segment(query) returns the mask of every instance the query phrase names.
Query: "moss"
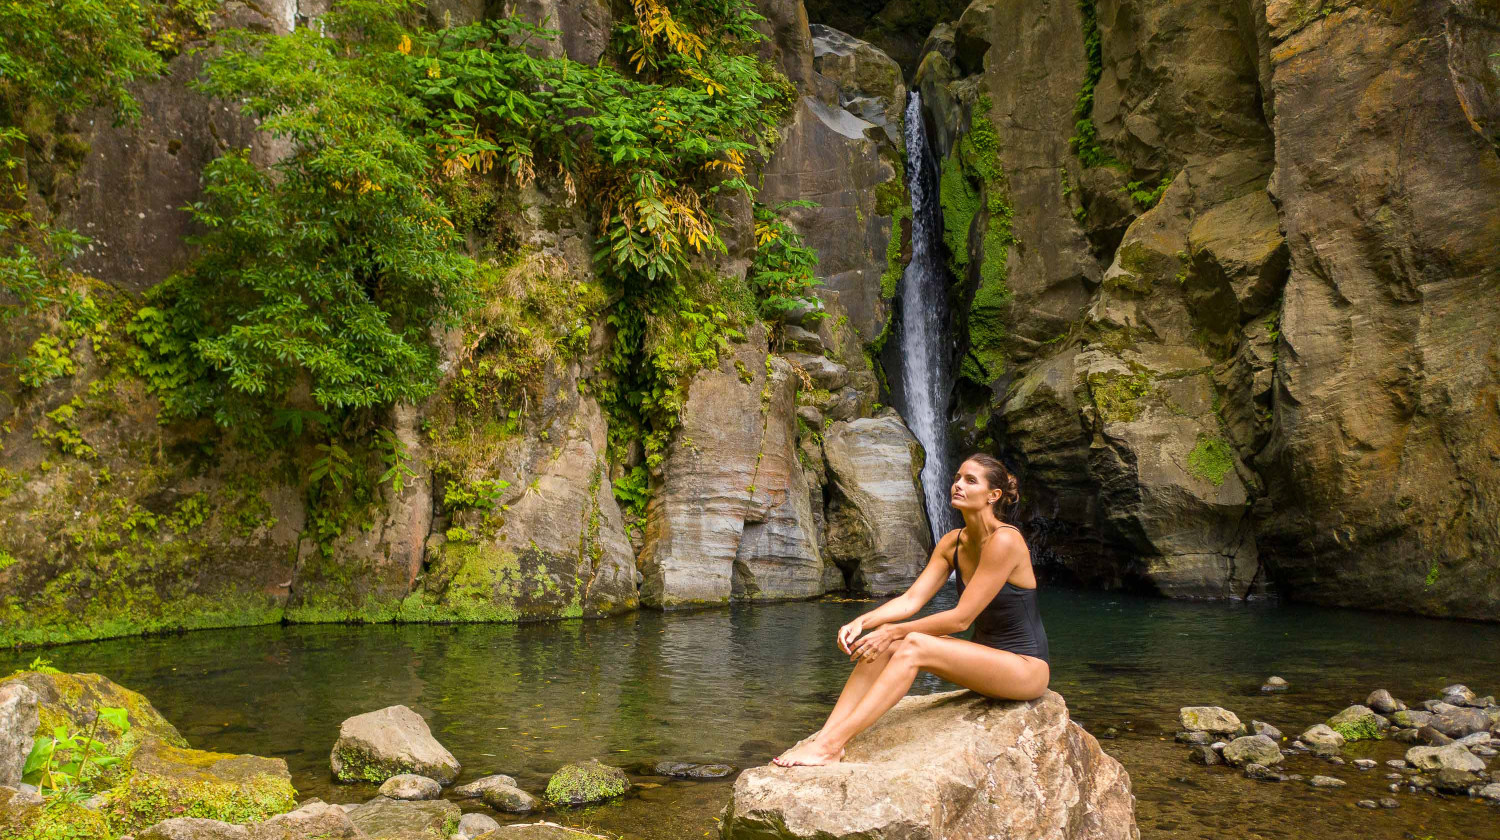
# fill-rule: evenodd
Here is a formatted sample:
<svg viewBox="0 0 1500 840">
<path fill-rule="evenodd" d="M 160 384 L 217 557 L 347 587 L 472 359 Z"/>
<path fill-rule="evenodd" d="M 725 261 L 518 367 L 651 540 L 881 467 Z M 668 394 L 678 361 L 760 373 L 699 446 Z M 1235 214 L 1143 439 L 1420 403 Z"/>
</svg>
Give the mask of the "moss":
<svg viewBox="0 0 1500 840">
<path fill-rule="evenodd" d="M 517 603 L 525 596 L 525 577 L 520 559 L 516 553 L 487 541 L 470 543 L 445 543 L 432 550 L 433 560 L 429 572 L 430 584 L 406 597 L 399 610 L 400 620 L 414 622 L 455 621 L 464 622 L 517 622 L 523 617 Z"/>
<path fill-rule="evenodd" d="M 268 773 L 257 773 L 243 779 L 219 779 L 214 775 L 217 765 L 239 761 L 240 757 L 200 751 L 165 748 L 170 751 L 169 760 L 180 765 L 181 772 L 172 776 L 142 771 L 132 772 L 107 793 L 108 804 L 101 810 L 112 830 L 120 834 L 131 833 L 171 817 L 194 817 L 240 824 L 260 821 L 295 808 L 297 792 L 288 779 Z"/>
<path fill-rule="evenodd" d="M 600 801 L 625 794 L 630 785 L 624 771 L 594 761 L 563 766 L 550 778 L 545 791 L 545 797 L 554 804 L 578 805 Z"/>
<path fill-rule="evenodd" d="M 1227 474 L 1234 469 L 1234 452 L 1229 443 L 1223 439 L 1216 437 L 1200 436 L 1194 448 L 1188 455 L 1188 472 L 1217 486 L 1222 484 Z"/>
<path fill-rule="evenodd" d="M 1331 725 L 1332 729 L 1339 734 L 1348 742 L 1363 740 L 1380 740 L 1382 736 L 1378 725 L 1373 715 L 1367 715 L 1351 721 L 1337 725 Z"/>
<path fill-rule="evenodd" d="M 1140 399 L 1150 392 L 1153 378 L 1149 372 L 1137 371 L 1127 374 L 1115 371 L 1100 373 L 1090 373 L 1087 380 L 1094 403 L 1102 419 L 1106 422 L 1131 422 L 1139 417 L 1141 410 Z"/>
<path fill-rule="evenodd" d="M 335 764 L 340 768 L 333 776 L 340 782 L 367 782 L 379 784 L 396 775 L 416 772 L 416 766 L 395 761 L 376 758 L 366 751 L 353 748 L 340 742 L 335 748 Z"/>
<path fill-rule="evenodd" d="M 107 840 L 117 835 L 100 814 L 77 803 L 54 799 L 35 812 L 37 818 L 34 824 L 19 826 L 25 830 L 12 835 L 6 832 L 5 837 L 25 838 L 23 840 Z"/>
</svg>

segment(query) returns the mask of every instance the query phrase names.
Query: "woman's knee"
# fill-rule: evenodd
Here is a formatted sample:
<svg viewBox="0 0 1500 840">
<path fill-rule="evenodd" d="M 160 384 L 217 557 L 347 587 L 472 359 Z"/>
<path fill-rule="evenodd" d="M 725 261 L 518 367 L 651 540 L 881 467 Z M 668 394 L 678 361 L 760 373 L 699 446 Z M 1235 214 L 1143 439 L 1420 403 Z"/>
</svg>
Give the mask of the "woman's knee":
<svg viewBox="0 0 1500 840">
<path fill-rule="evenodd" d="M 901 639 L 900 646 L 893 654 L 893 659 L 914 665 L 921 665 L 923 657 L 934 637 L 926 634 L 913 632 Z"/>
</svg>

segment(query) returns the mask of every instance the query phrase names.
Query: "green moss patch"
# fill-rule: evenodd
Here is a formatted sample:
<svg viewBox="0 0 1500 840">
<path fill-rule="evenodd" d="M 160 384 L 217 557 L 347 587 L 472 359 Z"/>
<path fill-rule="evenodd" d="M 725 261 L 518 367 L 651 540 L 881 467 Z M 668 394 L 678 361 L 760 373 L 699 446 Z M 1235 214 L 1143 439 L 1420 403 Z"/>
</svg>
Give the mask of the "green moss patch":
<svg viewBox="0 0 1500 840">
<path fill-rule="evenodd" d="M 111 829 L 117 833 L 132 833 L 169 817 L 195 817 L 239 824 L 260 821 L 295 808 L 296 794 L 284 761 L 245 755 L 234 755 L 179 748 L 150 740 L 130 758 L 128 775 L 107 792 L 108 804 L 101 810 Z"/>
<path fill-rule="evenodd" d="M 1129 422 L 1138 418 L 1142 410 L 1141 399 L 1150 393 L 1153 377 L 1147 372 L 1139 371 L 1128 374 L 1116 371 L 1089 374 L 1087 381 L 1096 408 L 1104 422 Z"/>
<path fill-rule="evenodd" d="M 1234 468 L 1235 455 L 1231 446 L 1226 440 L 1216 437 L 1200 436 L 1194 448 L 1188 455 L 1188 472 L 1217 486 L 1222 484 L 1225 478 Z"/>
<path fill-rule="evenodd" d="M 567 765 L 559 769 L 550 779 L 545 791 L 545 797 L 554 804 L 577 805 L 597 802 L 624 794 L 631 786 L 624 770 L 593 761 Z"/>
</svg>

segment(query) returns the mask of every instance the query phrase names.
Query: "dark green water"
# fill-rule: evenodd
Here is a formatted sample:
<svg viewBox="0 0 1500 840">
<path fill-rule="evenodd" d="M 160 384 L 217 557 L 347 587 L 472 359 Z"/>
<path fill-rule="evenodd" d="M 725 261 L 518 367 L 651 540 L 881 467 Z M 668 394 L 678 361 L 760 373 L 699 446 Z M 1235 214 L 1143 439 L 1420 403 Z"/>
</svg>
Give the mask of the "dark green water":
<svg viewBox="0 0 1500 840">
<path fill-rule="evenodd" d="M 729 797 L 730 781 L 691 783 L 652 777 L 642 772 L 659 759 L 720 761 L 743 767 L 762 763 L 822 722 L 850 667 L 832 645 L 835 629 L 871 604 L 824 601 L 518 626 L 276 626 L 72 645 L 45 652 L 63 670 L 98 672 L 147 695 L 197 748 L 284 757 L 302 794 L 336 802 L 360 802 L 374 794 L 372 787 L 333 785 L 327 757 L 342 719 L 389 704 L 406 704 L 425 716 L 436 735 L 464 764 L 464 779 L 502 771 L 539 793 L 553 768 L 593 756 L 631 769 L 638 786 L 624 801 L 546 818 L 634 838 L 670 840 L 716 836 L 715 818 Z M 1215 704 L 1275 724 L 1291 736 L 1383 686 L 1410 702 L 1433 696 L 1448 683 L 1465 682 L 1481 693 L 1500 693 L 1500 627 L 1298 606 L 1198 604 L 1052 589 L 1041 594 L 1054 664 L 1052 687 L 1064 694 L 1075 718 L 1093 733 L 1119 732 L 1100 743 L 1129 769 L 1138 799 L 1137 815 L 1144 838 L 1500 838 L 1500 808 L 1468 800 L 1402 793 L 1397 811 L 1365 811 L 1353 802 L 1388 794 L 1383 769 L 1367 773 L 1309 758 L 1288 759 L 1289 772 L 1335 775 L 1350 782 L 1342 791 L 1247 781 L 1232 770 L 1192 765 L 1171 737 L 1180 705 Z M 1384 741 L 1345 757 L 1398 758 L 1405 748 Z M 1263 696 L 1257 686 L 1272 673 L 1291 681 L 1289 693 Z M 35 653 L 0 653 L 0 674 L 25 665 Z M 929 676 L 912 689 L 921 693 L 952 688 Z M 951 586 L 934 605 L 952 604 Z"/>
</svg>

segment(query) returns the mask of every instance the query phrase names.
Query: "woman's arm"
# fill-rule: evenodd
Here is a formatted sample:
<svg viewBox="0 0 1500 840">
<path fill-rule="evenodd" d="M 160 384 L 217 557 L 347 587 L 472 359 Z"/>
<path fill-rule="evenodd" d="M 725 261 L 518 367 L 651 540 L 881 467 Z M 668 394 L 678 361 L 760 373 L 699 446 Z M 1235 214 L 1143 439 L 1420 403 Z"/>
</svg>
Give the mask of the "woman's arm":
<svg viewBox="0 0 1500 840">
<path fill-rule="evenodd" d="M 867 635 L 854 645 L 851 654 L 857 656 L 864 652 L 877 653 L 892 641 L 903 638 L 910 633 L 917 632 L 933 635 L 948 635 L 966 630 L 1004 585 L 1023 556 L 1024 544 L 1018 533 L 1009 528 L 991 535 L 982 550 L 979 564 L 972 579 L 967 583 L 958 603 L 952 608 L 914 621 L 887 624 L 877 633 Z"/>
<path fill-rule="evenodd" d="M 916 614 L 941 588 L 947 579 L 952 567 L 946 559 L 952 552 L 957 540 L 956 530 L 941 538 L 930 556 L 927 566 L 905 593 L 864 614 L 841 628 L 837 642 L 841 650 L 849 653 L 849 645 L 862 633 L 883 625 L 904 620 Z"/>
</svg>

